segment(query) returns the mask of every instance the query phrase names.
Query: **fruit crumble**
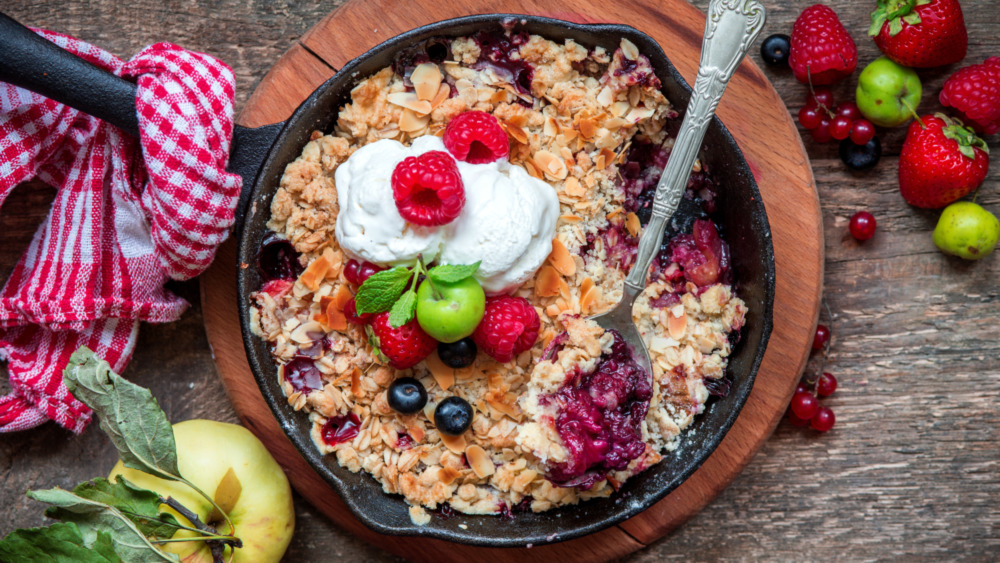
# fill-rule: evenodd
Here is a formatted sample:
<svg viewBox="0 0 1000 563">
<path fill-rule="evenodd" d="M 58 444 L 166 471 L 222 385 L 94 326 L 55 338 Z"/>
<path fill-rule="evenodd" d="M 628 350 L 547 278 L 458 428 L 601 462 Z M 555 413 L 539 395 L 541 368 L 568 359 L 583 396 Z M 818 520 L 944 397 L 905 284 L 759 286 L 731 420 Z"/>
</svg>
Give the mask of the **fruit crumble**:
<svg viewBox="0 0 1000 563">
<path fill-rule="evenodd" d="M 270 345 L 289 404 L 308 413 L 314 445 L 350 471 L 370 473 L 386 492 L 405 496 L 413 522 L 427 523 L 430 509 L 505 515 L 525 508 L 537 512 L 611 494 L 632 476 L 660 462 L 712 396 L 728 393 L 727 361 L 745 320 L 746 306 L 733 292 L 728 249 L 711 217 L 717 192 L 708 170 L 696 163 L 684 205 L 693 210 L 677 231 L 669 231 L 651 269 L 648 288 L 636 301 L 632 315 L 649 349 L 654 373 L 645 373 L 622 338 L 586 319 L 611 308 L 622 296 L 624 278 L 634 261 L 638 238 L 650 214 L 653 191 L 673 145 L 666 123 L 677 117 L 647 59 L 626 39 L 613 50 L 507 31 L 452 39 L 431 39 L 407 48 L 386 68 L 358 82 L 329 135 L 317 131 L 296 160 L 288 165 L 271 204 L 270 230 L 257 256 L 263 286 L 254 294 L 251 326 Z"/>
</svg>

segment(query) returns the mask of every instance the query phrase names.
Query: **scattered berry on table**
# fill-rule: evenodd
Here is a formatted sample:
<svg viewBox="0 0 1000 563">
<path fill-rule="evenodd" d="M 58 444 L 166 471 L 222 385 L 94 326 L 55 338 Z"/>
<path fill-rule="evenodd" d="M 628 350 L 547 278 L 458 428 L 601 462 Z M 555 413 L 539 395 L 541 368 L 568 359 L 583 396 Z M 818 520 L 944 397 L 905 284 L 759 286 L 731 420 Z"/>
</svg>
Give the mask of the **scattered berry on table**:
<svg viewBox="0 0 1000 563">
<path fill-rule="evenodd" d="M 801 82 L 816 85 L 832 84 L 852 74 L 857 64 L 857 48 L 853 39 L 841 23 L 833 10 L 823 4 L 817 4 L 806 9 L 800 14 L 793 25 L 789 63 L 797 80 Z"/>
<path fill-rule="evenodd" d="M 976 189 L 986 177 L 989 161 L 986 143 L 959 122 L 940 114 L 925 116 L 911 124 L 899 158 L 898 180 L 901 194 L 908 203 L 917 207 L 928 208 L 939 208 L 955 201 Z"/>
<path fill-rule="evenodd" d="M 764 39 L 761 45 L 761 57 L 767 63 L 773 65 L 787 65 L 790 51 L 790 36 L 783 34 L 773 34 Z"/>
<path fill-rule="evenodd" d="M 498 361 L 504 363 L 511 361 L 517 355 L 531 348 L 537 339 L 540 328 L 540 320 L 533 306 L 524 297 L 500 296 L 487 299 L 483 318 L 471 337 L 481 350 Z"/>
<path fill-rule="evenodd" d="M 953 108 L 958 111 L 963 122 L 982 134 L 992 135 L 1000 131 L 1000 57 L 990 57 L 983 63 L 962 68 L 950 76 L 945 83 L 938 99 L 942 105 Z"/>
<path fill-rule="evenodd" d="M 795 415 L 795 413 L 790 410 L 788 412 L 788 418 L 791 424 L 798 427 L 804 427 L 810 425 L 810 419 L 803 419 Z"/>
<path fill-rule="evenodd" d="M 360 314 L 357 313 L 356 302 L 353 297 L 344 305 L 344 314 L 349 322 L 360 325 L 365 325 L 371 322 L 371 321 L 375 314 L 370 313 Z"/>
<path fill-rule="evenodd" d="M 430 151 L 419 155 L 408 157 L 395 166 L 391 179 L 394 199 L 399 213 L 402 218 L 411 223 L 424 226 L 438 226 L 446 224 L 458 217 L 465 203 L 465 190 L 455 160 L 445 151 Z"/>
<path fill-rule="evenodd" d="M 386 400 L 389 406 L 394 410 L 405 415 L 414 414 L 420 411 L 426 405 L 428 397 L 426 390 L 422 383 L 417 379 L 410 377 L 404 377 L 395 380 L 389 385 L 386 396 Z"/>
<path fill-rule="evenodd" d="M 830 338 L 830 329 L 824 325 L 818 324 L 816 328 L 812 345 L 812 349 L 817 351 L 822 350 L 827 346 Z"/>
<path fill-rule="evenodd" d="M 807 420 L 811 418 L 820 407 L 818 400 L 812 393 L 806 392 L 800 392 L 794 394 L 791 401 L 790 407 L 793 414 L 801 419 Z"/>
<path fill-rule="evenodd" d="M 844 116 L 838 115 L 831 120 L 829 127 L 829 133 L 832 138 L 839 141 L 846 139 L 849 135 L 853 125 L 853 121 L 849 118 Z"/>
<path fill-rule="evenodd" d="M 810 419 L 810 424 L 812 428 L 820 432 L 826 432 L 832 429 L 835 423 L 835 417 L 833 411 L 828 407 L 819 407 Z"/>
<path fill-rule="evenodd" d="M 370 326 L 374 337 L 373 347 L 377 349 L 388 361 L 391 366 L 398 369 L 404 369 L 414 366 L 425 358 L 436 348 L 437 342 L 422 330 L 415 318 L 398 328 L 392 327 L 389 321 L 389 312 L 376 314 Z"/>
<path fill-rule="evenodd" d="M 849 101 L 847 102 L 842 102 L 837 105 L 835 112 L 837 116 L 845 117 L 852 122 L 861 118 L 861 113 L 858 107 L 855 103 Z"/>
<path fill-rule="evenodd" d="M 875 126 L 869 121 L 865 119 L 856 119 L 853 123 L 849 137 L 852 142 L 856 145 L 865 145 L 874 138 L 876 133 Z"/>
<path fill-rule="evenodd" d="M 452 396 L 446 398 L 437 404 L 433 415 L 434 423 L 439 432 L 446 435 L 455 436 L 463 434 L 471 425 L 474 413 L 471 405 L 465 400 L 456 396 Z"/>
<path fill-rule="evenodd" d="M 827 397 L 831 395 L 835 392 L 838 383 L 836 377 L 827 372 L 823 372 L 817 381 L 816 386 L 816 392 L 819 397 Z"/>
<path fill-rule="evenodd" d="M 821 111 L 816 107 L 803 106 L 799 112 L 799 122 L 804 128 L 811 131 L 819 127 L 823 118 Z"/>
<path fill-rule="evenodd" d="M 467 111 L 451 119 L 446 127 L 443 137 L 444 145 L 455 159 L 473 164 L 481 164 L 493 162 L 507 157 L 509 150 L 509 142 L 507 134 L 494 115 L 481 111 Z"/>
<path fill-rule="evenodd" d="M 800 382 L 797 386 L 795 390 L 795 393 L 808 393 L 809 391 L 809 387 L 804 382 Z"/>
<path fill-rule="evenodd" d="M 824 115 L 821 119 L 820 126 L 810 132 L 814 140 L 819 143 L 825 143 L 829 142 L 833 139 L 829 129 L 831 123 L 831 119 Z"/>
<path fill-rule="evenodd" d="M 807 105 L 809 105 L 830 111 L 834 108 L 835 99 L 831 89 L 824 87 L 815 87 L 811 93 L 807 94 Z"/>
<path fill-rule="evenodd" d="M 968 36 L 961 7 L 958 0 L 879 0 L 876 8 L 872 14 L 872 24 L 868 33 L 883 54 L 899 64 L 915 68 L 930 68 L 959 62 L 966 56 L 968 42 Z"/>
<path fill-rule="evenodd" d="M 871 169 L 875 167 L 879 161 L 882 153 L 881 143 L 878 137 L 872 136 L 868 141 L 860 145 L 856 143 L 850 138 L 841 141 L 839 148 L 839 154 L 842 160 L 849 169 L 857 171 L 863 171 Z"/>
<path fill-rule="evenodd" d="M 859 211 L 852 216 L 849 223 L 849 231 L 853 238 L 859 241 L 863 241 L 871 239 L 874 235 L 876 231 L 876 219 L 872 214 L 866 211 Z"/>
<path fill-rule="evenodd" d="M 439 343 L 437 349 L 438 356 L 446 366 L 456 369 L 460 369 L 471 365 L 475 360 L 477 353 L 477 346 L 470 336 L 452 343 Z"/>
</svg>

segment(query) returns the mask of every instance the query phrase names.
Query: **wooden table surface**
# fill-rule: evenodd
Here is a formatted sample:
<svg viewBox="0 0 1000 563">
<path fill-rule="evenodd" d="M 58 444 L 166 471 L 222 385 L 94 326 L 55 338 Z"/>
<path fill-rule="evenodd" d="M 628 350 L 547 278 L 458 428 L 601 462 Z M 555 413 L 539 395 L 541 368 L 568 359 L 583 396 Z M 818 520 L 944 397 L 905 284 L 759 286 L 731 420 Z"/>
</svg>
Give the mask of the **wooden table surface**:
<svg viewBox="0 0 1000 563">
<path fill-rule="evenodd" d="M 681 529 L 630 557 L 628 561 L 793 559 L 800 560 L 940 559 L 993 560 L 1000 551 L 1000 321 L 999 256 L 971 264 L 939 254 L 929 238 L 939 213 L 908 207 L 898 194 L 895 177 L 904 130 L 881 132 L 885 154 L 875 171 L 854 175 L 841 164 L 834 144 L 818 145 L 805 136 L 822 202 L 826 245 L 826 300 L 830 312 L 821 319 L 833 328 L 833 345 L 824 368 L 839 377 L 840 389 L 826 402 L 837 414 L 836 429 L 822 436 L 783 423 L 746 470 L 725 492 Z M 218 56 L 236 70 L 238 109 L 283 50 L 341 2 L 294 2 L 290 0 L 215 0 L 197 3 L 179 0 L 87 1 L 4 0 L 0 9 L 23 23 L 69 33 L 126 58 L 151 42 L 168 41 Z M 170 286 L 193 305 L 178 323 L 143 326 L 137 351 L 125 375 L 152 390 L 173 421 L 203 417 L 235 422 L 236 417 L 219 383 L 203 329 L 196 282 Z M 41 506 L 22 495 L 28 489 L 64 486 L 107 473 L 116 458 L 112 446 L 95 425 L 78 437 L 49 424 L 33 431 L 0 437 L 0 536 L 14 528 L 42 524 Z M 341 532 L 301 499 L 296 499 L 298 525 L 286 561 L 390 561 L 395 559 Z M 0 211 L 0 230 L 21 234 L 19 244 L 0 247 L 0 275 L 6 276 L 45 214 L 54 189 L 28 184 L 17 189 Z M 970 37 L 968 65 L 1000 53 L 1000 12 L 991 0 L 963 1 Z M 865 35 L 870 1 L 828 0 L 857 41 L 862 65 L 879 55 Z M 764 34 L 788 33 L 796 16 L 811 0 L 766 0 L 769 21 Z M 846 232 L 848 216 L 861 208 L 873 212 L 880 223 L 874 240 L 858 245 Z M 801 106 L 806 92 L 787 69 L 767 72 L 793 113 Z M 953 67 L 920 72 L 924 83 L 923 114 L 937 110 L 936 94 Z M 1000 213 L 1000 164 L 995 164 L 977 200 L 994 213 Z M 837 99 L 847 99 L 854 83 L 837 86 Z M 1000 158 L 1000 137 L 989 138 L 995 161 Z M 704 11 L 709 0 L 693 0 Z"/>
</svg>

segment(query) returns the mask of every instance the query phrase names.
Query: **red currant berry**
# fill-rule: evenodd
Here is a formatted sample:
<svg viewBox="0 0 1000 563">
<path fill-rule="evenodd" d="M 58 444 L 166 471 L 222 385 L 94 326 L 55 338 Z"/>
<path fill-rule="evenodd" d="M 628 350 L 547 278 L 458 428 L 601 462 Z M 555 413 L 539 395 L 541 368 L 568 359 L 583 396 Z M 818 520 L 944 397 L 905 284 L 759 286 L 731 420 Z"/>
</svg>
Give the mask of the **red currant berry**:
<svg viewBox="0 0 1000 563">
<path fill-rule="evenodd" d="M 818 143 L 827 143 L 831 141 L 832 137 L 829 130 L 831 120 L 829 117 L 823 116 L 820 124 L 817 128 L 812 130 L 811 133 L 814 140 Z"/>
<path fill-rule="evenodd" d="M 810 419 L 810 423 L 812 428 L 820 432 L 826 432 L 833 428 L 835 421 L 835 416 L 832 410 L 827 407 L 819 407 Z"/>
<path fill-rule="evenodd" d="M 817 87 L 811 95 L 808 95 L 807 100 L 811 99 L 816 106 L 829 110 L 834 107 L 834 97 L 832 92 L 829 88 Z"/>
<path fill-rule="evenodd" d="M 796 393 L 793 397 L 791 401 L 790 407 L 793 414 L 801 419 L 809 420 L 816 412 L 820 408 L 818 399 L 810 393 L 806 392 L 804 393 Z"/>
<path fill-rule="evenodd" d="M 839 115 L 830 122 L 829 131 L 831 136 L 838 141 L 846 139 L 849 135 L 853 124 L 852 119 Z"/>
<path fill-rule="evenodd" d="M 849 231 L 854 238 L 859 241 L 864 241 L 870 239 L 874 236 L 876 229 L 876 219 L 872 214 L 866 211 L 859 211 L 851 217 L 849 225 Z"/>
<path fill-rule="evenodd" d="M 818 110 L 814 107 L 804 106 L 799 112 L 798 117 L 801 125 L 808 130 L 814 130 L 820 125 L 822 118 Z"/>
<path fill-rule="evenodd" d="M 358 314 L 357 312 L 355 299 L 351 298 L 344 307 L 344 314 L 347 320 L 355 324 L 362 325 L 369 324 L 374 316 L 372 313 Z"/>
<path fill-rule="evenodd" d="M 364 262 L 359 267 L 357 276 L 360 284 L 362 284 L 370 277 L 376 273 L 385 270 L 386 268 L 378 266 L 372 263 Z"/>
<path fill-rule="evenodd" d="M 835 391 L 837 387 L 837 379 L 831 374 L 827 372 L 823 372 L 818 380 L 816 384 L 816 390 L 819 397 L 826 397 L 832 395 Z"/>
<path fill-rule="evenodd" d="M 824 325 L 819 324 L 816 329 L 812 345 L 812 349 L 817 351 L 822 350 L 825 348 L 830 338 L 830 330 Z"/>
<path fill-rule="evenodd" d="M 349 259 L 344 268 L 344 276 L 349 283 L 360 285 L 361 282 L 358 275 L 360 264 L 357 260 Z"/>
<path fill-rule="evenodd" d="M 869 121 L 865 119 L 858 119 L 853 122 L 853 125 L 850 134 L 851 141 L 858 145 L 865 145 L 874 137 L 876 132 L 873 124 Z"/>
<path fill-rule="evenodd" d="M 797 386 L 795 390 L 795 393 L 807 393 L 809 392 L 809 388 L 806 384 L 805 382 L 800 382 Z"/>
<path fill-rule="evenodd" d="M 811 422 L 807 419 L 800 418 L 793 413 L 790 409 L 788 415 L 789 422 L 793 425 L 797 427 L 803 427 L 807 426 Z"/>
<path fill-rule="evenodd" d="M 852 121 L 856 120 L 862 117 L 858 106 L 852 102 L 843 102 L 838 104 L 835 112 L 837 116 L 845 117 Z"/>
</svg>

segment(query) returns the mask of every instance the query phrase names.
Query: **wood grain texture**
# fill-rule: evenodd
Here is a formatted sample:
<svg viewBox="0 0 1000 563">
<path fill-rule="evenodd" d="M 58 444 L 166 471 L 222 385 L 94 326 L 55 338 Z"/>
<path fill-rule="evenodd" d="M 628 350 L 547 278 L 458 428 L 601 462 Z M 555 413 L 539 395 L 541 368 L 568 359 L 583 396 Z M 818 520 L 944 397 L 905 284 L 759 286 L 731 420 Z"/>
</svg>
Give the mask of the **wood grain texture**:
<svg viewBox="0 0 1000 563">
<path fill-rule="evenodd" d="M 590 553 L 586 560 L 598 561 L 632 552 L 670 532 L 710 502 L 746 465 L 777 423 L 808 355 L 809 333 L 818 312 L 822 275 L 822 243 L 818 201 L 805 154 L 785 107 L 758 67 L 747 61 L 736 74 L 718 112 L 740 144 L 760 186 L 769 213 L 778 274 L 774 315 L 775 328 L 752 394 L 736 424 L 714 454 L 679 489 L 645 513 L 600 534 L 561 545 L 502 551 L 453 546 L 444 559 L 451 562 L 474 557 L 508 561 L 516 559 L 543 560 L 555 553 Z M 393 11 L 393 1 L 350 1 L 310 30 L 267 75 L 238 118 L 241 123 L 258 125 L 282 120 L 326 78 L 328 69 L 339 68 L 381 41 L 420 25 L 466 14 L 496 11 L 494 4 L 480 0 L 444 5 L 430 0 L 417 0 Z M 202 280 L 206 326 L 222 379 L 241 418 L 273 451 L 280 452 L 293 485 L 332 519 L 353 530 L 359 525 L 330 488 L 326 487 L 290 445 L 257 390 L 239 340 L 233 259 L 220 258 Z M 659 6 L 645 0 L 632 4 L 629 11 L 613 15 L 593 4 L 548 0 L 544 2 L 507 2 L 503 10 L 552 16 L 575 21 L 648 22 L 640 27 L 668 49 L 672 61 L 691 83 L 697 70 L 705 15 L 682 0 L 671 0 Z M 423 562 L 442 558 L 431 548 L 425 554 L 422 549 L 442 542 L 381 536 L 377 544 Z M 368 30 L 346 39 L 345 30 Z"/>
<path fill-rule="evenodd" d="M 817 145 L 805 134 L 822 206 L 826 258 L 825 299 L 833 314 L 834 345 L 825 367 L 841 380 L 837 393 L 824 402 L 837 412 L 837 428 L 821 438 L 783 422 L 737 479 L 712 502 L 673 533 L 625 559 L 629 562 L 696 561 L 942 560 L 993 561 L 1000 550 L 1000 415 L 996 406 L 1000 395 L 1000 289 L 1000 257 L 969 264 L 939 254 L 929 238 L 938 213 L 911 209 L 899 198 L 895 177 L 903 130 L 879 131 L 887 155 L 873 172 L 853 175 L 843 168 L 834 145 Z M 0 8 L 23 23 L 66 32 L 127 58 L 148 43 L 165 40 L 221 57 L 236 71 L 238 110 L 286 49 L 341 2 L 289 0 L 128 0 L 4 0 Z M 151 388 L 173 421 L 199 417 L 233 421 L 237 418 L 214 369 L 207 339 L 202 336 L 198 284 L 177 284 L 173 287 L 193 305 L 177 324 L 143 326 L 136 355 L 125 375 Z M 22 496 L 27 488 L 67 487 L 109 471 L 117 456 L 96 425 L 77 438 L 49 424 L 34 431 L 0 438 L 0 535 L 16 527 L 44 525 L 41 505 Z M 286 561 L 401 561 L 333 523 L 297 495 L 295 533 Z M 1000 53 L 1000 12 L 992 0 L 963 0 L 970 39 L 969 54 L 962 64 L 919 73 L 924 83 L 923 113 L 940 109 L 935 100 L 945 78 L 957 68 Z M 45 198 L 33 199 L 33 189 L 21 185 L 0 209 L 0 272 L 9 272 L 31 235 L 15 228 L 34 229 L 49 212 Z M 879 56 L 874 44 L 864 37 L 871 2 L 828 0 L 858 43 L 861 65 Z M 769 15 L 764 34 L 789 32 L 797 14 L 816 0 L 764 0 Z M 794 116 L 806 93 L 786 69 L 764 68 L 758 53 L 751 53 Z M 877 237 L 861 245 L 846 233 L 847 217 L 862 207 L 873 212 L 879 221 Z M 1000 167 L 994 166 L 977 200 L 995 213 L 1000 212 Z M 833 89 L 844 100 L 854 87 L 849 79 Z M 994 155 L 1000 154 L 1000 137 L 989 138 Z M 703 11 L 709 0 L 692 0 Z M 806 370 L 817 370 L 815 357 Z"/>
</svg>

